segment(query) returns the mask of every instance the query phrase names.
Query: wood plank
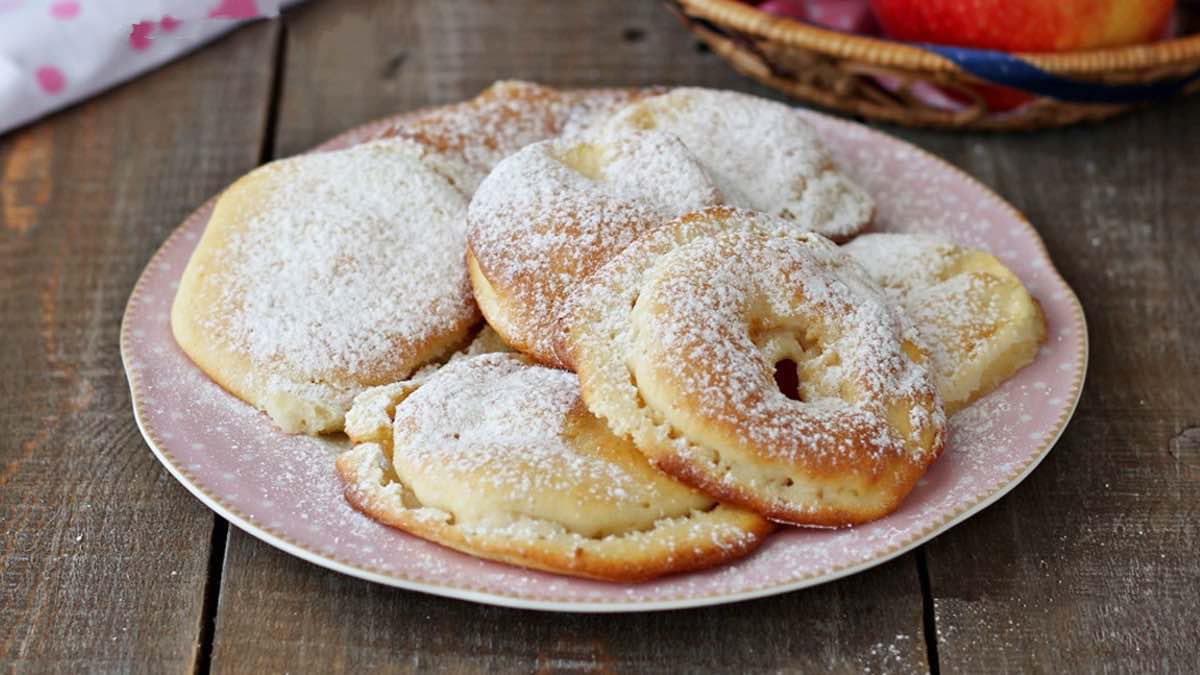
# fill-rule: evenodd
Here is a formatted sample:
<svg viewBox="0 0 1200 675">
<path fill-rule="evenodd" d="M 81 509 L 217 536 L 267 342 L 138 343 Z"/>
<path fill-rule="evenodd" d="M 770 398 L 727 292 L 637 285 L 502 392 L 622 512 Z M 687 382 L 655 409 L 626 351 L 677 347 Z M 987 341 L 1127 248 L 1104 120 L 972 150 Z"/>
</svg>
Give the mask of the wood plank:
<svg viewBox="0 0 1200 675">
<path fill-rule="evenodd" d="M 294 154 L 351 126 L 417 107 L 454 102 L 475 94 L 498 79 L 525 79 L 556 86 L 573 87 L 685 84 L 743 90 L 775 98 L 775 92 L 739 76 L 728 65 L 693 39 L 659 3 L 624 0 L 617 2 L 556 2 L 418 1 L 395 3 L 359 0 L 300 7 L 290 15 L 285 76 L 276 149 L 279 156 Z"/>
<path fill-rule="evenodd" d="M 237 532 L 231 537 L 220 600 L 213 663 L 217 672 L 248 673 L 295 671 L 331 672 L 398 671 L 488 672 L 594 670 L 620 672 L 927 672 L 916 569 L 909 555 L 868 573 L 805 591 L 730 606 L 622 615 L 559 614 L 498 608 L 393 589 L 329 572 L 290 556 Z"/>
<path fill-rule="evenodd" d="M 1057 265 L 1082 299 L 1090 326 L 1091 362 L 1085 392 L 1073 424 L 1042 466 L 1009 497 L 928 546 L 928 565 L 935 607 L 940 663 L 944 672 L 1021 671 L 1051 668 L 1068 672 L 1190 672 L 1200 668 L 1200 452 L 1200 267 L 1195 262 L 1200 246 L 1200 164 L 1200 99 L 1195 98 L 1093 127 L 1015 136 L 956 136 L 903 132 L 989 183 L 1025 211 L 1044 236 Z"/>
<path fill-rule="evenodd" d="M 119 322 L 133 284 L 155 248 L 188 212 L 258 160 L 271 78 L 276 26 L 258 24 L 142 79 L 0 139 L 0 373 L 0 428 L 0 660 L 8 669 L 48 671 L 186 671 L 195 666 L 214 516 L 171 478 L 146 448 L 134 423 L 118 347 Z"/>
<path fill-rule="evenodd" d="M 295 670 L 427 669 L 432 665 L 452 671 L 558 669 L 684 671 L 753 669 L 913 672 L 927 671 L 920 588 L 913 556 L 840 583 L 734 607 L 616 617 L 558 615 L 491 608 L 381 587 L 333 574 L 284 555 L 233 529 L 223 574 L 213 653 L 214 668 L 233 673 Z M 559 85 L 582 86 L 688 82 L 760 91 L 696 45 L 660 5 L 639 0 L 599 3 L 364 1 L 309 4 L 288 15 L 285 70 L 276 147 L 282 155 L 300 151 L 348 127 L 403 110 L 466 98 L 500 78 L 526 78 Z"/>
</svg>

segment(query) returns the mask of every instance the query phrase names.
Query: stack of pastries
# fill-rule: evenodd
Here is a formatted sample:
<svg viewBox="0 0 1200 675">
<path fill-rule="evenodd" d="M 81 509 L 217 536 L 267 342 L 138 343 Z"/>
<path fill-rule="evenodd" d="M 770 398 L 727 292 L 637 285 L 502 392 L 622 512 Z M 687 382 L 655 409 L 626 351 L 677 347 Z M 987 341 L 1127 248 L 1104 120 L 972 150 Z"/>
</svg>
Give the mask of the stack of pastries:
<svg viewBox="0 0 1200 675">
<path fill-rule="evenodd" d="M 737 93 L 692 88 L 563 91 L 528 83 L 501 81 L 471 101 L 405 117 L 370 143 L 273 162 L 245 176 L 222 194 L 180 284 L 171 317 L 175 338 L 192 360 L 225 389 L 266 413 L 285 433 L 346 433 L 353 445 L 335 460 L 349 503 L 373 519 L 472 555 L 569 575 L 627 582 L 712 566 L 749 554 L 779 525 L 842 527 L 877 519 L 894 511 L 944 449 L 946 417 L 997 386 L 1035 357 L 1046 330 L 1038 303 L 995 257 L 936 237 L 866 233 L 875 212 L 871 197 L 839 170 L 804 117 L 785 105 Z"/>
</svg>

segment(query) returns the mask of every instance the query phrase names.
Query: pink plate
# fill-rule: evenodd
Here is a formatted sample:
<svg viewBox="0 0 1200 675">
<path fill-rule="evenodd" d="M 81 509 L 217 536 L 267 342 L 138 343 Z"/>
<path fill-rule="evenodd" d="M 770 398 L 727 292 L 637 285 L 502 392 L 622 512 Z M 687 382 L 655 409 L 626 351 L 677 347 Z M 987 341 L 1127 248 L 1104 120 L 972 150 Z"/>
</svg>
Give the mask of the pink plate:
<svg viewBox="0 0 1200 675">
<path fill-rule="evenodd" d="M 1054 267 L 1039 236 L 1018 211 L 967 175 L 921 150 L 866 127 L 808 112 L 842 166 L 876 196 L 879 206 L 878 230 L 934 232 L 997 254 L 1023 281 L 1046 311 L 1049 338 L 1035 362 L 990 395 L 953 417 L 947 451 L 895 514 L 881 520 L 846 530 L 785 529 L 772 536 L 755 554 L 735 564 L 634 585 L 595 582 L 541 573 L 472 558 L 378 524 L 348 507 L 332 467 L 339 441 L 283 435 L 266 417 L 223 391 L 189 361 L 172 339 L 168 312 L 183 269 L 205 226 L 212 202 L 188 218 L 158 250 L 133 290 L 123 322 L 121 346 L 137 421 L 153 453 L 184 486 L 213 510 L 253 536 L 303 559 L 354 576 L 403 588 L 498 605 L 551 610 L 605 612 L 662 609 L 717 604 L 776 594 L 826 582 L 879 564 L 924 543 L 1000 498 L 1032 471 L 1060 436 L 1080 397 L 1087 359 L 1086 327 L 1080 303 Z M 371 136 L 383 122 L 339 135 L 320 149 L 343 147 Z"/>
</svg>

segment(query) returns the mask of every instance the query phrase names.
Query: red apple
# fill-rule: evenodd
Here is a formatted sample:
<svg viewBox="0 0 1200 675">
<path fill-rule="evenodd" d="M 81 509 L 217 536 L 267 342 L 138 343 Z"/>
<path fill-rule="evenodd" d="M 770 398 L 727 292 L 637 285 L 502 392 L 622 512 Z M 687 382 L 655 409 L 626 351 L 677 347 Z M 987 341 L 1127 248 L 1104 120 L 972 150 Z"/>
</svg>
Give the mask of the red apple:
<svg viewBox="0 0 1200 675">
<path fill-rule="evenodd" d="M 871 6 L 887 34 L 901 40 L 1018 52 L 1052 52 L 1135 44 L 1162 37 L 1176 0 L 871 0 Z"/>
<path fill-rule="evenodd" d="M 1000 85 L 982 84 L 976 84 L 970 86 L 982 99 L 989 110 L 998 112 L 1012 110 L 1021 106 L 1033 100 L 1034 96 L 1013 88 Z M 951 98 L 966 104 L 972 103 L 973 98 L 961 92 L 947 89 L 945 93 Z"/>
</svg>

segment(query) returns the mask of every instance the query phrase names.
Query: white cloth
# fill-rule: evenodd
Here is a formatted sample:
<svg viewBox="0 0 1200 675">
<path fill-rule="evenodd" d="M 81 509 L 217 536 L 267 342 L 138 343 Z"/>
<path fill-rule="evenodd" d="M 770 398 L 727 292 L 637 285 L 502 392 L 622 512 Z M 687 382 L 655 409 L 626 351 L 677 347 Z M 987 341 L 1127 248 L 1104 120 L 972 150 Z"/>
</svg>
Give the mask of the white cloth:
<svg viewBox="0 0 1200 675">
<path fill-rule="evenodd" d="M 277 15 L 281 6 L 297 0 L 0 0 L 0 134 L 159 66 L 252 18 Z"/>
</svg>

